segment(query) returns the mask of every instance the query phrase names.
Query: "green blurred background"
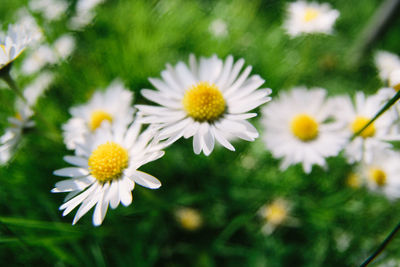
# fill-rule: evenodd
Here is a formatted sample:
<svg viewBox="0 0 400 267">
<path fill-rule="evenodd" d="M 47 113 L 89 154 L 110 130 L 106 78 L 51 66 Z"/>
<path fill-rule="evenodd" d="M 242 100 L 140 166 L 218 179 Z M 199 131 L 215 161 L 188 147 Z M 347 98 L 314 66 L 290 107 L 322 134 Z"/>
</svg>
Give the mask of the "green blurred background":
<svg viewBox="0 0 400 267">
<path fill-rule="evenodd" d="M 49 193 L 53 186 L 61 178 L 52 175 L 53 170 L 68 166 L 61 158 L 69 154 L 62 141 L 48 138 L 48 127 L 38 120 L 37 127 L 26 135 L 16 155 L 8 165 L 0 168 L 0 261 L 3 266 L 244 266 L 357 266 L 369 255 L 400 220 L 400 204 L 362 188 L 352 188 L 346 185 L 346 179 L 352 169 L 342 157 L 329 159 L 329 172 L 315 166 L 310 175 L 304 174 L 299 166 L 290 167 L 285 173 L 278 170 L 279 163 L 264 147 L 261 138 L 254 142 L 235 142 L 236 153 L 219 147 L 208 157 L 193 154 L 192 140 L 181 140 L 167 149 L 164 157 L 141 168 L 160 179 L 164 185 L 155 191 L 137 186 L 133 192 L 133 204 L 128 207 L 120 206 L 115 210 L 109 210 L 102 226 L 92 227 L 90 210 L 75 227 L 71 225 L 74 212 L 64 218 L 58 209 L 66 195 Z M 400 16 L 392 21 L 385 32 L 362 57 L 358 64 L 350 64 L 355 56 L 352 52 L 362 41 L 358 37 L 380 4 L 380 0 L 326 0 L 341 13 L 332 36 L 317 35 L 291 39 L 282 28 L 287 1 L 267 0 L 159 0 L 108 0 L 96 9 L 97 15 L 91 26 L 75 33 L 78 46 L 69 61 L 49 69 L 56 73 L 56 80 L 36 106 L 57 129 L 69 118 L 68 108 L 86 102 L 96 88 L 104 88 L 117 76 L 135 93 L 135 103 L 147 103 L 139 92 L 141 88 L 152 88 L 147 77 L 159 77 L 166 63 L 187 62 L 190 52 L 200 57 L 215 54 L 224 59 L 230 53 L 237 59 L 243 57 L 248 65 L 252 65 L 254 73 L 266 79 L 265 86 L 273 89 L 273 95 L 297 85 L 325 87 L 330 95 L 351 94 L 358 90 L 373 93 L 382 86 L 373 63 L 374 52 L 380 48 L 400 55 Z M 264 221 L 257 214 L 260 206 L 282 197 L 293 205 L 289 215 L 299 222 L 296 226 L 280 225 L 270 236 L 260 232 Z M 180 207 L 194 207 L 203 217 L 203 225 L 194 231 L 184 230 L 176 219 L 175 212 Z M 13 115 L 14 94 L 1 82 L 0 87 L 0 134 L 7 126 L 7 117 Z M 49 24 L 37 15 L 49 42 L 68 30 L 65 24 L 73 12 L 76 1 L 70 1 L 68 13 L 59 21 Z M 397 237 L 372 266 L 400 266 L 400 237 Z M 0 7 L 0 21 L 3 27 L 15 21 L 14 11 L 28 4 L 26 0 L 2 0 Z M 226 23 L 226 32 L 221 36 L 214 35 L 209 27 L 217 20 Z M 22 77 L 17 82 L 23 86 L 35 77 Z M 260 122 L 256 117 L 252 122 L 262 132 Z M 14 63 L 17 69 L 21 58 Z"/>
</svg>

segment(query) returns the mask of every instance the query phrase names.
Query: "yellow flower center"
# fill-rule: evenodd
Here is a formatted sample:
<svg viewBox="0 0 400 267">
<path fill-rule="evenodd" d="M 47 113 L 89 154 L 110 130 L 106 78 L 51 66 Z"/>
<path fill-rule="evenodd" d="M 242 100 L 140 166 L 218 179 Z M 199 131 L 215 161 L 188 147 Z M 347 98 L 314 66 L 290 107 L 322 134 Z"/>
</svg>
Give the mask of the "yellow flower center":
<svg viewBox="0 0 400 267">
<path fill-rule="evenodd" d="M 308 22 L 312 21 L 318 17 L 320 12 L 317 9 L 313 8 L 306 8 L 304 16 L 304 21 L 307 22 Z"/>
<path fill-rule="evenodd" d="M 2 48 L 3 52 L 6 53 L 6 50 L 4 45 L 2 44 L 0 44 L 0 48 Z"/>
<path fill-rule="evenodd" d="M 182 228 L 187 229 L 185 230 L 193 231 L 201 227 L 202 223 L 202 219 L 201 215 L 198 211 L 191 208 L 180 208 L 176 213 L 176 217 Z"/>
<path fill-rule="evenodd" d="M 294 136 L 305 142 L 310 141 L 314 139 L 318 136 L 318 128 L 319 126 L 317 121 L 312 117 L 306 114 L 299 114 L 292 119 L 291 124 L 291 130 Z"/>
<path fill-rule="evenodd" d="M 106 120 L 110 122 L 112 122 L 112 116 L 108 113 L 102 110 L 96 110 L 92 112 L 90 119 L 89 126 L 91 130 L 92 131 L 96 130 L 101 124 L 104 120 Z"/>
<path fill-rule="evenodd" d="M 369 170 L 369 178 L 374 182 L 380 187 L 385 185 L 387 180 L 386 173 L 381 169 L 377 168 L 373 168 Z"/>
<path fill-rule="evenodd" d="M 354 134 L 360 131 L 370 120 L 369 118 L 361 116 L 357 116 L 351 125 L 351 128 Z M 372 137 L 375 135 L 375 127 L 373 122 L 372 124 L 371 124 L 359 134 L 361 137 L 365 139 L 365 138 Z"/>
<path fill-rule="evenodd" d="M 116 179 L 120 178 L 124 169 L 128 166 L 129 155 L 127 150 L 121 146 L 113 142 L 108 142 L 98 146 L 92 153 L 89 158 L 88 163 L 90 173 L 100 182 L 104 183 Z"/>
<path fill-rule="evenodd" d="M 23 120 L 22 115 L 18 112 L 17 112 L 14 117 L 18 120 L 21 121 Z"/>
<path fill-rule="evenodd" d="M 212 121 L 217 119 L 224 113 L 225 109 L 225 101 L 222 94 L 214 84 L 211 85 L 207 82 L 201 82 L 196 85 L 192 86 L 185 94 L 182 101 L 183 107 L 187 114 L 195 120 L 200 122 L 205 121 Z"/>
<path fill-rule="evenodd" d="M 287 215 L 287 210 L 285 206 L 281 203 L 277 202 L 271 203 L 273 204 L 268 205 L 267 210 L 265 216 L 266 220 L 276 225 L 280 224 L 286 219 Z"/>
<path fill-rule="evenodd" d="M 359 188 L 361 184 L 361 181 L 359 175 L 358 175 L 354 173 L 350 173 L 347 178 L 346 181 L 346 183 L 349 187 L 354 188 Z"/>
<path fill-rule="evenodd" d="M 398 84 L 393 85 L 393 90 L 394 88 L 397 93 L 400 89 L 400 83 L 396 83 Z"/>
</svg>

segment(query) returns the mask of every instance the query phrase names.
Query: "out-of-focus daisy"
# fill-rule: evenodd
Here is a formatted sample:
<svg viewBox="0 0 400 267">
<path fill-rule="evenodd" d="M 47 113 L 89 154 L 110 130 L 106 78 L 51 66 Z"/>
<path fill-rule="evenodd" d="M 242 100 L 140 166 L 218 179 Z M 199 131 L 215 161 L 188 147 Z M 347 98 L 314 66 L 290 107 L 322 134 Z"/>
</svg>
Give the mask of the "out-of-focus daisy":
<svg viewBox="0 0 400 267">
<path fill-rule="evenodd" d="M 216 37 L 220 37 L 222 38 L 227 36 L 228 34 L 227 25 L 225 21 L 221 19 L 214 19 L 216 20 L 212 21 L 209 27 L 209 29 L 210 33 L 214 35 Z"/>
<path fill-rule="evenodd" d="M 70 56 L 74 50 L 76 45 L 76 41 L 74 37 L 70 34 L 65 34 L 60 37 L 54 42 L 54 48 L 55 52 L 60 59 L 63 60 Z"/>
<path fill-rule="evenodd" d="M 351 172 L 347 177 L 345 182 L 347 186 L 348 186 L 355 189 L 355 188 L 359 188 L 362 184 L 361 176 L 356 173 Z"/>
<path fill-rule="evenodd" d="M 369 189 L 373 191 L 379 192 L 385 194 L 388 198 L 393 199 L 400 197 L 400 154 L 391 150 L 386 150 L 378 149 L 380 150 L 374 151 L 372 159 L 370 163 L 362 163 L 358 168 L 359 175 L 364 179 Z"/>
<path fill-rule="evenodd" d="M 134 110 L 131 106 L 133 97 L 131 92 L 127 90 L 119 80 L 114 80 L 104 92 L 98 91 L 94 93 L 94 94 L 88 103 L 71 108 L 70 112 L 73 117 L 67 121 L 67 123 L 63 125 L 63 131 L 64 141 L 68 149 L 75 149 L 77 143 L 83 143 L 87 134 L 92 133 L 104 123 L 115 124 L 121 124 L 127 126 L 132 121 Z"/>
<path fill-rule="evenodd" d="M 37 23 L 36 19 L 24 8 L 20 8 L 16 13 L 16 15 L 17 19 L 15 24 L 19 25 L 24 28 L 27 33 L 29 33 L 30 42 L 29 45 L 30 47 L 34 47 L 42 42 L 44 38 L 44 36 L 43 32 L 41 28 Z"/>
<path fill-rule="evenodd" d="M 75 14 L 70 20 L 68 25 L 71 29 L 75 30 L 79 30 L 85 27 L 92 22 L 96 14 L 95 12 L 95 8 L 99 5 L 105 1 L 103 0 L 79 0 L 76 5 L 76 10 Z"/>
<path fill-rule="evenodd" d="M 80 204 L 73 221 L 73 225 L 96 204 L 93 216 L 93 224 L 97 226 L 101 224 L 104 219 L 109 205 L 113 209 L 117 207 L 120 202 L 125 206 L 131 205 L 132 199 L 132 191 L 136 183 L 142 186 L 153 189 L 159 188 L 161 185 L 160 181 L 148 174 L 138 170 L 142 165 L 155 160 L 163 156 L 162 145 L 153 139 L 154 135 L 153 129 L 148 129 L 139 135 L 141 125 L 136 121 L 128 128 L 123 125 L 114 125 L 114 127 L 102 127 L 92 135 L 88 135 L 86 142 L 78 145 L 81 147 L 80 153 L 73 156 L 66 156 L 63 160 L 75 166 L 57 170 L 53 173 L 58 176 L 71 177 L 69 179 L 58 182 L 52 192 L 56 193 L 61 192 L 69 192 L 65 200 L 64 204 L 60 206 L 60 210 L 64 210 L 63 215 L 64 217 Z"/>
<path fill-rule="evenodd" d="M 297 224 L 297 220 L 289 215 L 292 207 L 292 205 L 286 200 L 281 198 L 277 198 L 272 202 L 264 205 L 259 209 L 258 214 L 261 219 L 263 223 L 262 229 L 261 229 L 264 234 L 268 235 L 272 233 L 278 226 L 285 224 L 293 226 Z"/>
<path fill-rule="evenodd" d="M 189 67 L 181 61 L 174 67 L 167 65 L 167 69 L 161 72 L 162 79 L 150 78 L 150 82 L 155 86 L 157 90 L 142 89 L 142 96 L 162 106 L 137 105 L 143 117 L 143 122 L 156 125 L 160 129 L 159 138 L 168 139 L 167 143 L 172 143 L 182 137 L 187 138 L 193 137 L 193 145 L 194 151 L 197 155 L 203 151 L 205 155 L 209 155 L 214 149 L 215 140 L 228 149 L 234 151 L 234 148 L 228 140 L 234 136 L 249 141 L 255 140 L 258 136 L 258 131 L 246 120 L 258 114 L 247 112 L 270 100 L 271 89 L 257 89 L 265 82 L 260 76 L 256 75 L 249 76 L 252 69 L 250 65 L 239 75 L 245 61 L 241 59 L 234 63 L 232 56 L 228 56 L 225 62 L 215 56 L 208 58 L 201 58 L 199 63 L 192 54 L 189 61 Z"/>
<path fill-rule="evenodd" d="M 308 34 L 313 33 L 320 33 L 331 34 L 333 29 L 333 25 L 340 14 L 337 10 L 331 8 L 329 4 L 325 3 L 320 4 L 315 2 L 310 3 L 303 1 L 295 1 L 297 2 L 290 3 L 288 7 L 288 16 L 284 24 L 284 26 L 289 35 L 293 37 L 297 36 L 304 33 Z"/>
<path fill-rule="evenodd" d="M 52 48 L 46 44 L 43 44 L 34 50 L 28 57 L 24 59 L 23 64 L 22 62 L 21 72 L 26 75 L 30 75 L 36 73 L 46 65 L 49 64 L 53 64 L 56 62 L 57 58 Z"/>
<path fill-rule="evenodd" d="M 51 21 L 60 19 L 65 13 L 68 7 L 68 3 L 66 1 L 62 0 L 30 0 L 29 3 L 30 10 L 41 13 L 46 20 Z"/>
<path fill-rule="evenodd" d="M 290 91 L 281 93 L 278 100 L 273 101 L 263 108 L 263 122 L 265 131 L 263 139 L 267 147 L 276 158 L 283 158 L 281 165 L 281 169 L 285 169 L 291 165 L 302 163 L 303 168 L 306 173 L 310 173 L 314 164 L 324 167 L 326 167 L 326 163 L 325 158 L 338 155 L 346 142 L 346 136 L 340 132 L 341 128 L 339 124 L 330 120 L 334 111 L 330 102 L 326 100 L 326 90 L 319 88 L 308 90 L 302 87 L 294 88 Z"/>
<path fill-rule="evenodd" d="M 26 30 L 26 28 L 20 25 L 13 25 L 9 24 L 6 36 L 0 42 L 0 70 L 7 66 L 17 58 L 25 49 L 29 45 L 31 38 L 29 34 Z"/>
<path fill-rule="evenodd" d="M 49 86 L 53 79 L 53 74 L 46 72 L 44 72 L 39 76 L 24 90 L 23 94 L 28 103 L 23 102 L 19 99 L 17 100 L 16 105 L 16 113 L 14 117 L 9 117 L 8 119 L 10 126 L 6 129 L 4 134 L 0 138 L 0 164 L 4 164 L 8 162 L 14 154 L 21 140 L 23 134 L 25 130 L 34 126 L 34 121 L 32 120 L 33 112 L 30 108 L 35 105 L 38 99 Z"/>
<path fill-rule="evenodd" d="M 389 86 L 393 88 L 394 90 L 399 91 L 400 89 L 400 68 L 399 68 L 392 71 L 389 76 Z"/>
<path fill-rule="evenodd" d="M 392 71 L 397 70 L 395 69 L 400 69 L 400 58 L 396 55 L 392 53 L 385 51 L 378 51 L 375 55 L 375 64 L 378 70 L 380 78 L 384 81 L 387 81 Z"/>
<path fill-rule="evenodd" d="M 178 208 L 175 212 L 175 216 L 177 221 L 182 228 L 189 231 L 194 231 L 198 229 L 202 226 L 203 221 L 202 216 L 199 211 L 195 209 L 186 207 Z"/>
<path fill-rule="evenodd" d="M 384 149 L 392 146 L 386 141 L 397 139 L 399 134 L 391 131 L 394 117 L 392 112 L 386 112 L 381 116 L 358 136 L 353 139 L 345 148 L 345 155 L 349 163 L 360 162 L 362 159 L 369 163 L 372 159 L 372 151 L 377 148 Z M 354 106 L 349 96 L 337 97 L 332 100 L 336 102 L 335 115 L 336 119 L 344 125 L 344 131 L 349 137 L 361 130 L 374 116 L 380 109 L 383 105 L 380 100 L 376 95 L 367 97 L 361 92 L 357 92 L 355 98 L 355 104 Z"/>
</svg>

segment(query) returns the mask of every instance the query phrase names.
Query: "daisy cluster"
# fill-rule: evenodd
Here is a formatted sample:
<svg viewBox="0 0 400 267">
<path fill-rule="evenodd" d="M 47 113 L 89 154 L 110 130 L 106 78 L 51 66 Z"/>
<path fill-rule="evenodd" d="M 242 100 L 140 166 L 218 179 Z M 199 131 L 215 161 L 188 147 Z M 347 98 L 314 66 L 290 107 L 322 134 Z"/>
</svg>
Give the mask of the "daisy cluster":
<svg viewBox="0 0 400 267">
<path fill-rule="evenodd" d="M 132 202 L 132 192 L 136 184 L 152 189 L 160 188 L 161 181 L 140 169 L 145 165 L 162 157 L 166 148 L 181 139 L 191 139 L 194 153 L 209 156 L 218 145 L 235 152 L 234 143 L 238 140 L 253 141 L 259 137 L 259 132 L 250 120 L 258 115 L 255 110 L 268 102 L 261 110 L 262 139 L 274 158 L 281 159 L 280 167 L 283 172 L 290 166 L 300 164 L 307 175 L 316 165 L 328 170 L 327 158 L 343 155 L 349 163 L 357 166 L 353 178 L 360 179 L 372 190 L 382 192 L 390 198 L 400 197 L 400 171 L 395 163 L 400 157 L 389 141 L 400 141 L 400 129 L 399 124 L 400 108 L 398 104 L 366 127 L 373 117 L 400 89 L 400 59 L 395 55 L 381 51 L 375 57 L 381 79 L 389 86 L 370 96 L 358 91 L 353 98 L 346 96 L 329 96 L 324 88 L 295 87 L 290 90 L 283 91 L 271 102 L 272 89 L 263 86 L 265 81 L 261 76 L 252 73 L 252 66 L 245 66 L 244 59 L 235 60 L 232 54 L 223 59 L 216 56 L 204 57 L 189 56 L 188 62 L 179 61 L 174 65 L 168 64 L 158 77 L 148 78 L 153 88 L 141 90 L 141 95 L 152 104 L 133 104 L 133 94 L 120 79 L 115 79 L 104 89 L 98 89 L 87 102 L 70 109 L 71 118 L 62 126 L 64 143 L 71 154 L 63 158 L 69 166 L 54 171 L 54 175 L 67 178 L 56 183 L 52 193 L 68 193 L 60 208 L 65 216 L 77 207 L 73 224 L 94 207 L 93 224 L 97 226 L 102 224 L 109 206 L 114 209 L 121 204 L 128 207 Z M 27 76 L 37 75 L 32 83 L 24 88 L 22 100 L 16 103 L 16 116 L 9 118 L 10 126 L 0 140 L 0 162 L 5 163 L 10 160 L 23 133 L 34 125 L 32 118 L 37 100 L 50 85 L 54 75 L 47 70 L 68 59 L 75 47 L 75 39 L 70 31 L 49 42 L 31 14 L 25 10 L 18 12 L 20 19 L 18 26 L 11 25 L 0 43 L 0 74 L 8 82 L 10 65 L 25 49 L 29 50 L 16 74 Z M 340 13 L 326 4 L 310 3 L 298 1 L 288 5 L 288 17 L 283 26 L 291 37 L 307 34 L 333 34 L 333 26 Z M 64 0 L 31 0 L 29 5 L 30 11 L 49 22 L 60 19 L 69 9 L 75 13 L 67 23 L 71 30 L 82 30 L 94 20 L 96 8 L 103 0 L 79 0 L 72 9 Z M 259 209 L 259 216 L 266 221 L 262 231 L 269 234 L 281 223 L 296 224 L 296 220 L 289 215 L 291 204 L 282 198 Z M 201 214 L 193 209 L 183 208 L 176 211 L 176 220 L 184 229 L 197 230 L 202 224 Z M 222 20 L 214 20 L 209 30 L 216 37 L 228 36 L 227 24 Z"/>
</svg>

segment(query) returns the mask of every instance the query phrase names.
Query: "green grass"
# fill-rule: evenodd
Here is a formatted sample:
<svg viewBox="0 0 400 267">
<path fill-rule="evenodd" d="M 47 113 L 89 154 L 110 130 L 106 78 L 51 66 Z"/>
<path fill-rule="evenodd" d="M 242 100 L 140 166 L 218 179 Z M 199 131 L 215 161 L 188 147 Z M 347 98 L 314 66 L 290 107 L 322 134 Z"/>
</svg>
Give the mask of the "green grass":
<svg viewBox="0 0 400 267">
<path fill-rule="evenodd" d="M 346 187 L 345 180 L 352 167 L 341 157 L 329 159 L 329 173 L 315 166 L 310 175 L 304 174 L 299 166 L 294 166 L 283 172 L 279 170 L 279 160 L 273 159 L 260 138 L 253 143 L 235 142 L 236 153 L 219 147 L 208 157 L 193 154 L 191 140 L 181 140 L 167 149 L 164 157 L 142 168 L 162 181 L 163 186 L 155 191 L 137 186 L 133 192 L 133 203 L 128 207 L 119 206 L 116 210 L 109 210 L 102 227 L 92 227 L 90 212 L 82 218 L 76 226 L 71 225 L 73 214 L 63 217 L 58 209 L 65 195 L 50 193 L 51 188 L 60 178 L 52 175 L 53 170 L 68 166 L 61 158 L 70 153 L 61 141 L 48 139 L 48 127 L 38 119 L 35 130 L 26 135 L 16 155 L 9 165 L 0 168 L 0 260 L 8 265 L 95 266 L 347 266 L 357 266 L 374 250 L 400 219 L 400 206 L 398 201 L 390 202 L 383 196 L 372 193 L 363 188 L 355 189 Z M 348 63 L 352 55 L 348 53 L 354 45 L 358 35 L 381 2 L 377 0 L 352 1 L 346 0 L 329 1 L 341 14 L 332 36 L 313 36 L 290 39 L 281 27 L 285 14 L 286 1 L 268 0 L 203 1 L 199 0 L 110 0 L 98 7 L 95 22 L 84 31 L 77 32 L 77 49 L 69 61 L 51 68 L 56 74 L 56 80 L 39 102 L 37 107 L 50 123 L 59 128 L 70 117 L 68 110 L 71 106 L 84 103 L 97 88 L 104 88 L 115 78 L 119 77 L 135 93 L 135 103 L 149 103 L 139 94 L 140 88 L 152 88 L 147 77 L 159 77 L 166 63 L 187 62 L 190 52 L 200 57 L 216 54 L 223 59 L 231 53 L 236 59 L 243 57 L 253 68 L 252 73 L 258 74 L 266 80 L 264 85 L 273 89 L 273 95 L 297 85 L 325 87 L 330 95 L 351 94 L 358 90 L 372 93 L 382 86 L 372 62 L 374 50 L 383 49 L 400 54 L 399 18 L 394 20 L 387 31 L 364 56 L 358 66 L 350 67 Z M 269 237 L 260 232 L 262 224 L 256 213 L 260 206 L 278 197 L 284 197 L 293 203 L 292 215 L 300 222 L 297 227 L 281 226 Z M 180 227 L 174 217 L 174 210 L 181 206 L 193 207 L 199 210 L 204 218 L 204 226 L 196 232 L 187 232 Z M 6 118 L 14 113 L 11 104 L 15 96 L 1 82 L 0 99 L 0 126 L 3 130 L 7 126 Z M 3 27 L 13 21 L 13 11 L 27 3 L 23 0 L 1 3 L 0 16 Z M 376 262 L 385 262 L 391 259 L 400 261 L 400 236 L 389 245 Z M 209 24 L 218 17 L 227 23 L 229 35 L 218 39 L 209 33 Z M 66 18 L 54 24 L 45 25 L 50 42 L 65 31 Z M 24 87 L 33 77 L 25 77 L 17 82 Z M 252 121 L 259 130 L 263 130 L 257 118 Z M 19 67 L 21 59 L 14 66 Z"/>
</svg>

